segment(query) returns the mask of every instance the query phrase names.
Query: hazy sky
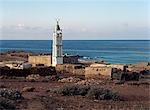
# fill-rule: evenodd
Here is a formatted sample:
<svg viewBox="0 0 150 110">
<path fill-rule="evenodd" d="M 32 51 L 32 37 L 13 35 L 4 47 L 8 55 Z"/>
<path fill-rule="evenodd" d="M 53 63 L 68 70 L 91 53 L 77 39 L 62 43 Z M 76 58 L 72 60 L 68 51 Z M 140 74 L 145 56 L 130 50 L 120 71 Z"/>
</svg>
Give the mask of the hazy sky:
<svg viewBox="0 0 150 110">
<path fill-rule="evenodd" d="M 45 40 L 52 39 L 52 34 L 54 27 L 56 23 L 55 19 L 58 18 L 60 19 L 60 25 L 63 30 L 63 39 L 104 39 L 150 39 L 150 0 L 0 0 L 0 39 L 8 39 L 13 40 L 18 39 L 22 40 L 23 39 L 32 39 L 37 40 L 41 39 Z"/>
</svg>

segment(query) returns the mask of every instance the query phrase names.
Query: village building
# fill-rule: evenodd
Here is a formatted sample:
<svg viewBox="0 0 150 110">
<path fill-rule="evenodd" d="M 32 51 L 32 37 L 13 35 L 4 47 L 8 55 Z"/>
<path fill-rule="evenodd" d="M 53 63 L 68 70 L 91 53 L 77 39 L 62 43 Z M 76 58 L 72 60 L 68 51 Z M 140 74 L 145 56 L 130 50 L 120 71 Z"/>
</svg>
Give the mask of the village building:
<svg viewBox="0 0 150 110">
<path fill-rule="evenodd" d="M 78 59 L 81 57 L 78 55 L 71 55 L 65 54 L 63 57 L 63 63 L 66 64 L 78 64 L 79 63 Z"/>
<path fill-rule="evenodd" d="M 107 77 L 111 77 L 112 69 L 111 67 L 107 67 L 107 65 L 103 64 L 94 64 L 90 65 L 90 66 L 85 68 L 85 77 L 88 78 L 101 78 L 103 76 Z"/>
<path fill-rule="evenodd" d="M 112 73 L 119 71 L 126 71 L 127 66 L 126 65 L 118 64 L 104 64 L 94 63 L 96 64 L 91 64 L 90 66 L 85 68 L 85 77 L 88 78 L 99 78 L 106 77 L 111 78 L 112 77 Z"/>
</svg>

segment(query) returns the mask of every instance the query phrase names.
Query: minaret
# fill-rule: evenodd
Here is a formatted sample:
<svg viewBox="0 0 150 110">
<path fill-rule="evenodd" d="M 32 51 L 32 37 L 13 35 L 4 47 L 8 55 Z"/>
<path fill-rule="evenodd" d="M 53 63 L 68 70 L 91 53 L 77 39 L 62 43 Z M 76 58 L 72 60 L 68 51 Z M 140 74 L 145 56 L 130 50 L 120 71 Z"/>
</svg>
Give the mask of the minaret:
<svg viewBox="0 0 150 110">
<path fill-rule="evenodd" d="M 57 19 L 57 23 L 55 29 L 53 33 L 53 44 L 52 49 L 53 47 L 52 54 L 52 66 L 56 66 L 58 64 L 63 64 L 62 48 L 62 29 L 60 29 L 59 23 Z"/>
</svg>

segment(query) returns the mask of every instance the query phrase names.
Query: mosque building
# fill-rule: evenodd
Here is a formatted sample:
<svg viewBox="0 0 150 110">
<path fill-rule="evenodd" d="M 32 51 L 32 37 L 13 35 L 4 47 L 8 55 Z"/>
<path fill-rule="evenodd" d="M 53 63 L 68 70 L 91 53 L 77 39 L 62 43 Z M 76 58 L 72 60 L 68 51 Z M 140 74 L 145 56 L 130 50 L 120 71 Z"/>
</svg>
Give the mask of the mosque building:
<svg viewBox="0 0 150 110">
<path fill-rule="evenodd" d="M 30 55 L 28 58 L 28 62 L 34 67 L 38 65 L 49 66 L 54 66 L 54 67 L 58 65 L 67 64 L 77 64 L 78 62 L 78 60 L 80 56 L 78 55 L 73 55 L 63 54 L 63 50 L 62 45 L 63 47 L 62 36 L 62 30 L 59 25 L 59 21 L 57 20 L 55 28 L 53 34 L 52 50 L 52 54 L 48 55 L 37 55 L 39 56 L 35 55 Z"/>
</svg>

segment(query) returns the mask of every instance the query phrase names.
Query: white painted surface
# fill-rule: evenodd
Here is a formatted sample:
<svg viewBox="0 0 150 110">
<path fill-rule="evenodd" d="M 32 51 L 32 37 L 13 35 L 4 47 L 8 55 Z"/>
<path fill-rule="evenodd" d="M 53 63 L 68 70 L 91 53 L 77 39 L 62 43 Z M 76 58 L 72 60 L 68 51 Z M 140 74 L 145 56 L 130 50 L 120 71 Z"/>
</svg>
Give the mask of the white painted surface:
<svg viewBox="0 0 150 110">
<path fill-rule="evenodd" d="M 62 31 L 59 26 L 58 22 L 57 20 L 57 24 L 54 31 L 53 36 L 53 44 L 52 49 L 53 47 L 52 54 L 52 66 L 56 66 L 58 64 L 63 64 L 62 48 Z"/>
</svg>

